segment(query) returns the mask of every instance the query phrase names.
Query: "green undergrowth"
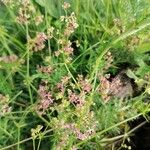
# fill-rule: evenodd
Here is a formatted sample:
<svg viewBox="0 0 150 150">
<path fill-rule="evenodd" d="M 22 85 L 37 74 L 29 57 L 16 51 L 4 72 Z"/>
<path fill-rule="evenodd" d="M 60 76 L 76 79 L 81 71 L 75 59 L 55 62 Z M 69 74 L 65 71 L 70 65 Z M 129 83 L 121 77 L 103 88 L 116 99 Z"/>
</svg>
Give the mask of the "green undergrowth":
<svg viewBox="0 0 150 150">
<path fill-rule="evenodd" d="M 129 140 L 134 131 L 142 125 L 137 125 L 136 129 L 131 129 L 128 123 L 143 116 L 148 122 L 150 107 L 149 101 L 150 87 L 150 46 L 149 42 L 150 34 L 150 0 L 66 0 L 64 4 L 64 0 L 23 0 L 19 1 L 11 0 L 1 0 L 0 3 L 0 101 L 0 150 L 10 149 L 11 150 L 24 150 L 28 149 L 39 150 L 99 150 L 112 149 L 119 150 L 126 146 L 124 141 Z M 131 81 L 133 91 L 131 97 L 117 97 L 117 95 L 110 96 L 109 92 L 113 79 L 123 70 L 127 79 Z M 123 90 L 121 86 L 111 90 Z M 130 150 L 130 144 L 126 147 Z"/>
</svg>

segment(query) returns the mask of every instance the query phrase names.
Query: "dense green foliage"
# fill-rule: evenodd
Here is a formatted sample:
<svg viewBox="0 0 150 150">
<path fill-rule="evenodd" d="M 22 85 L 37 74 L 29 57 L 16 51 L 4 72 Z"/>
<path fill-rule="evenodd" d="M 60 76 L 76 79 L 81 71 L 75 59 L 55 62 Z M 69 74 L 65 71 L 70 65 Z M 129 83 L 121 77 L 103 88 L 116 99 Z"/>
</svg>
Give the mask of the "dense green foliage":
<svg viewBox="0 0 150 150">
<path fill-rule="evenodd" d="M 130 136 L 135 129 L 130 129 L 128 122 L 143 116 L 148 120 L 149 118 L 148 114 L 150 110 L 149 100 L 150 88 L 150 39 L 150 0 L 66 0 L 64 4 L 64 0 L 23 0 L 19 1 L 13 0 L 1 0 L 0 4 L 0 105 L 0 150 L 8 149 L 13 150 L 24 150 L 28 149 L 39 150 L 91 150 L 120 149 L 126 146 L 124 143 L 126 139 L 129 140 Z M 133 90 L 128 92 L 129 97 L 123 96 L 118 96 L 118 90 L 123 91 L 122 84 L 117 86 L 118 82 L 116 80 L 118 74 L 123 71 Z M 127 148 L 131 148 L 129 143 Z M 117 139 L 119 141 L 116 145 Z"/>
</svg>

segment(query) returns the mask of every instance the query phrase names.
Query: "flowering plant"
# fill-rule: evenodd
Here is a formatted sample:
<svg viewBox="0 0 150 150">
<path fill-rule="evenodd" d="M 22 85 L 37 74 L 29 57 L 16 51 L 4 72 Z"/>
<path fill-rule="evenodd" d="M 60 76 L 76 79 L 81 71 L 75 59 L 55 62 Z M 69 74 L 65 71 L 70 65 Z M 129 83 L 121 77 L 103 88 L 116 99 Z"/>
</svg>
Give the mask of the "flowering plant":
<svg viewBox="0 0 150 150">
<path fill-rule="evenodd" d="M 118 149 L 135 147 L 132 140 L 133 131 L 135 131 L 146 123 L 145 118 L 149 121 L 149 113 L 150 109 L 149 100 L 150 89 L 149 36 L 149 28 L 150 2 L 143 0 L 138 1 L 134 0 L 121 1 L 115 0 L 112 1 L 108 0 L 81 0 L 69 0 L 65 1 L 61 0 L 1 0 L 0 5 L 0 103 L 0 150 L 11 149 L 22 150 L 26 149 L 41 150 L 45 150 L 49 149 L 56 150 L 83 150 Z M 132 122 L 137 119 L 142 116 L 144 121 L 135 127 L 132 126 Z"/>
</svg>

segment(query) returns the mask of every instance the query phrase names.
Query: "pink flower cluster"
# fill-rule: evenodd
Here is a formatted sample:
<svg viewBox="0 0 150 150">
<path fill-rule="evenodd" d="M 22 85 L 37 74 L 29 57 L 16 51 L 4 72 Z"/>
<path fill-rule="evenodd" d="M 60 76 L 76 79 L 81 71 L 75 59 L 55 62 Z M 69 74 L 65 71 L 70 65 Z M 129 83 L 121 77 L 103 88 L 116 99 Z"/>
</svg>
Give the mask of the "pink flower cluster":
<svg viewBox="0 0 150 150">
<path fill-rule="evenodd" d="M 105 71 L 111 67 L 112 65 L 113 60 L 113 56 L 112 56 L 111 52 L 108 51 L 105 56 L 104 58 L 106 62 L 104 69 Z"/>
<path fill-rule="evenodd" d="M 99 88 L 100 92 L 100 93 L 102 97 L 105 101 L 106 102 L 110 100 L 109 91 L 110 93 L 110 83 L 106 77 L 101 76 L 100 79 L 100 90 Z"/>
<path fill-rule="evenodd" d="M 72 91 L 68 89 L 68 97 L 69 101 L 77 106 L 83 106 L 85 102 L 84 99 L 83 99 L 81 94 L 79 95 L 74 92 L 72 92 Z"/>
<path fill-rule="evenodd" d="M 114 96 L 118 98 L 124 98 L 132 96 L 133 92 L 133 89 L 131 84 L 128 78 L 127 78 L 123 80 L 124 76 L 123 74 L 125 73 L 121 72 L 117 75 L 117 76 L 110 80 L 113 80 L 111 81 L 105 77 L 100 77 L 100 81 L 101 83 L 100 88 L 100 92 L 102 97 L 106 102 L 109 101 L 112 96 Z"/>
<path fill-rule="evenodd" d="M 11 54 L 13 55 L 5 56 L 0 57 L 0 63 L 2 61 L 6 63 L 10 63 L 15 62 L 18 60 L 18 56 L 15 55 L 15 54 Z"/>
<path fill-rule="evenodd" d="M 0 108 L 1 112 L 0 113 L 0 117 L 3 116 L 4 116 L 8 113 L 10 113 L 12 109 L 9 105 L 9 97 L 7 96 L 3 96 L 5 95 L 0 94 Z"/>
<path fill-rule="evenodd" d="M 70 4 L 66 2 L 63 2 L 65 3 L 61 6 L 65 9 L 63 10 L 68 10 L 66 9 L 70 8 Z"/>
<path fill-rule="evenodd" d="M 63 50 L 64 48 L 64 52 L 68 54 L 68 55 L 73 54 L 73 50 L 74 50 L 71 46 L 71 42 L 70 41 L 65 44 Z"/>
<path fill-rule="evenodd" d="M 91 91 L 92 87 L 88 80 L 89 79 L 85 79 L 84 80 L 83 75 L 78 75 L 78 80 L 79 86 L 80 84 L 82 89 L 85 93 L 89 93 Z"/>
<path fill-rule="evenodd" d="M 35 25 L 37 26 L 43 22 L 43 20 L 44 16 L 42 15 L 38 15 L 40 16 L 36 16 L 34 20 L 35 20 Z"/>
<path fill-rule="evenodd" d="M 73 44 L 69 41 L 70 40 L 66 41 L 61 39 L 57 41 L 59 42 L 58 43 L 61 47 L 59 50 L 55 51 L 55 56 L 57 56 L 57 57 L 62 53 L 66 54 L 67 56 L 72 55 L 74 50 L 71 45 Z"/>
<path fill-rule="evenodd" d="M 51 74 L 53 70 L 54 69 L 50 66 L 37 66 L 38 71 L 42 73 Z"/>
<path fill-rule="evenodd" d="M 35 52 L 40 51 L 45 48 L 45 42 L 47 39 L 47 35 L 46 37 L 45 33 L 41 32 L 39 34 L 38 32 L 34 40 L 34 45 L 33 43 L 34 47 L 33 45 L 33 51 L 37 51 Z"/>
<path fill-rule="evenodd" d="M 79 130 L 81 129 L 79 129 L 73 124 L 67 124 L 63 126 L 64 129 L 68 129 L 72 131 L 70 132 L 74 132 L 72 133 L 75 134 L 77 138 L 77 139 L 82 140 L 82 141 L 88 139 L 93 133 L 94 135 L 94 129 L 90 129 L 83 133 Z"/>
<path fill-rule="evenodd" d="M 71 62 L 69 61 L 73 59 L 69 56 L 72 55 L 74 50 L 72 46 L 72 42 L 69 39 L 71 35 L 75 30 L 76 29 L 78 28 L 77 19 L 74 12 L 72 12 L 71 15 L 68 16 L 66 13 L 66 16 L 61 16 L 60 19 L 61 22 L 65 22 L 64 23 L 63 38 L 62 36 L 57 42 L 59 44 L 59 48 L 56 52 L 55 50 L 55 56 L 57 56 L 57 57 L 62 53 L 66 55 L 67 57 L 65 61 L 67 62 L 65 63 Z M 65 2 L 63 5 L 64 10 L 66 11 L 70 6 L 70 4 Z"/>
<path fill-rule="evenodd" d="M 22 0 L 20 6 L 18 15 L 16 19 L 16 21 L 20 24 L 24 24 L 29 23 L 29 19 L 30 19 L 32 14 L 35 12 L 35 7 L 34 9 L 33 4 L 32 6 L 29 0 Z"/>
<path fill-rule="evenodd" d="M 40 85 L 39 88 L 38 92 L 40 96 L 40 102 L 38 104 L 37 110 L 39 114 L 45 114 L 45 112 L 49 107 L 52 103 L 53 104 L 54 99 L 53 99 L 51 94 L 48 90 L 46 86 Z"/>
<path fill-rule="evenodd" d="M 65 36 L 69 36 L 74 32 L 76 28 L 78 28 L 79 25 L 77 23 L 77 19 L 74 12 L 72 12 L 71 15 L 64 18 L 66 23 L 66 30 L 65 28 L 64 34 Z"/>
<path fill-rule="evenodd" d="M 67 85 L 70 78 L 69 76 L 64 76 L 58 84 L 57 82 L 57 89 L 59 89 L 62 95 L 63 93 L 64 95 L 66 85 Z"/>
</svg>

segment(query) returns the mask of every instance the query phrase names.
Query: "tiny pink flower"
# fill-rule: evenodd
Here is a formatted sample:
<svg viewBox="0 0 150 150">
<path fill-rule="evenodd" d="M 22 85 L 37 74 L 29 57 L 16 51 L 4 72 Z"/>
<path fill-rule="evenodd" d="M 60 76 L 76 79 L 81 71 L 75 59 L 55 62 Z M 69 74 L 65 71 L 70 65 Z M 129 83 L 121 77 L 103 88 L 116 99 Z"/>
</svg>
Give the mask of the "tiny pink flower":
<svg viewBox="0 0 150 150">
<path fill-rule="evenodd" d="M 82 97 L 80 96 L 82 95 L 77 95 L 77 94 L 68 89 L 68 97 L 69 101 L 77 106 L 83 106 L 85 102 L 84 101 Z"/>
<path fill-rule="evenodd" d="M 63 2 L 65 3 L 61 6 L 66 10 L 70 7 L 70 4 L 66 2 Z"/>
<path fill-rule="evenodd" d="M 6 63 L 10 63 L 15 62 L 18 60 L 18 56 L 15 55 L 15 54 L 11 54 L 13 55 L 5 56 L 0 57 L 0 61 L 2 61 Z"/>
<path fill-rule="evenodd" d="M 36 38 L 35 36 L 33 49 L 35 51 L 40 51 L 45 48 L 45 42 L 47 39 L 47 35 L 46 37 L 45 33 L 41 32 L 42 33 L 37 33 Z"/>
<path fill-rule="evenodd" d="M 53 70 L 54 69 L 50 66 L 38 66 L 37 68 L 39 72 L 49 74 L 51 74 Z"/>
<path fill-rule="evenodd" d="M 40 102 L 38 103 L 37 110 L 39 114 L 45 114 L 45 112 L 49 107 L 52 103 L 53 104 L 54 99 L 52 98 L 52 94 L 50 93 L 46 87 L 47 86 L 40 85 L 39 88 L 38 92 L 40 97 Z"/>
</svg>

